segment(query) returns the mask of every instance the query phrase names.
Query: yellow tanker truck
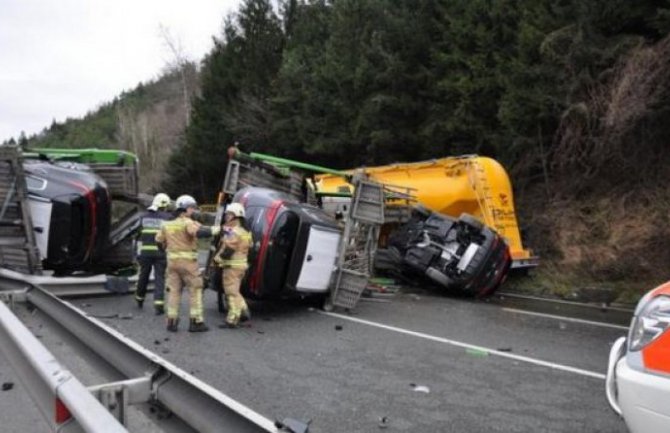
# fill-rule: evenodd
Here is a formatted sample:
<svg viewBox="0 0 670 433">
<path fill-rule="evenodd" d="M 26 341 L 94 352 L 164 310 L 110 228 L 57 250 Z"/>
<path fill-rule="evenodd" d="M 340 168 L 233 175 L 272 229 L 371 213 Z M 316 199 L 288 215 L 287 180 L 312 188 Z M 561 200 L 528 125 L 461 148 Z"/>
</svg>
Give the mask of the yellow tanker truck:
<svg viewBox="0 0 670 433">
<path fill-rule="evenodd" d="M 512 268 L 529 268 L 537 265 L 538 259 L 531 251 L 523 246 L 514 206 L 512 187 L 506 171 L 495 159 L 473 155 L 468 156 L 450 157 L 412 163 L 399 163 L 383 166 L 357 169 L 376 181 L 385 184 L 407 189 L 417 202 L 431 210 L 448 216 L 457 217 L 464 213 L 472 215 L 493 229 L 507 241 L 512 259 Z M 346 194 L 351 188 L 343 177 L 331 174 L 316 175 L 315 186 L 317 192 L 326 195 Z"/>
</svg>

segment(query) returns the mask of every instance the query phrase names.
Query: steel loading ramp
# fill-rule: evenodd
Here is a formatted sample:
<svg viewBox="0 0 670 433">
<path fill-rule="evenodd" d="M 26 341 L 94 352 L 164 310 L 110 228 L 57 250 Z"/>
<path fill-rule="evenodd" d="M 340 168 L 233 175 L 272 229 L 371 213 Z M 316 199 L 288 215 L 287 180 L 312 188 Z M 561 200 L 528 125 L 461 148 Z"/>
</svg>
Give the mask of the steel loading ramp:
<svg viewBox="0 0 670 433">
<path fill-rule="evenodd" d="M 41 274 L 41 267 L 29 205 L 21 151 L 15 146 L 0 146 L 0 262 L 4 267 L 27 274 Z"/>
</svg>

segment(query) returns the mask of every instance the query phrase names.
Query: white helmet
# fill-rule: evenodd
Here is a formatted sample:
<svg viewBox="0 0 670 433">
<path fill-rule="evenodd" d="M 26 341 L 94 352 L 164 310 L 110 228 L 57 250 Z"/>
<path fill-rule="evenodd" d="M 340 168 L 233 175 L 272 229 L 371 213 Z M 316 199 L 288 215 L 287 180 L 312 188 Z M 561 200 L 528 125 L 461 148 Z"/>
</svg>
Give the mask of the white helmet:
<svg viewBox="0 0 670 433">
<path fill-rule="evenodd" d="M 179 197 L 178 197 L 176 201 L 176 205 L 177 209 L 181 210 L 185 210 L 189 208 L 190 207 L 197 207 L 197 203 L 195 199 L 191 196 L 189 195 L 183 195 Z"/>
<path fill-rule="evenodd" d="M 148 209 L 153 211 L 157 211 L 158 209 L 165 208 L 170 204 L 170 198 L 167 194 L 163 193 L 159 193 L 154 196 L 152 203 L 148 208 Z"/>
<path fill-rule="evenodd" d="M 226 208 L 226 213 L 230 213 L 234 215 L 235 217 L 240 218 L 244 218 L 245 216 L 245 210 L 242 204 L 236 202 L 234 203 L 230 203 Z"/>
</svg>

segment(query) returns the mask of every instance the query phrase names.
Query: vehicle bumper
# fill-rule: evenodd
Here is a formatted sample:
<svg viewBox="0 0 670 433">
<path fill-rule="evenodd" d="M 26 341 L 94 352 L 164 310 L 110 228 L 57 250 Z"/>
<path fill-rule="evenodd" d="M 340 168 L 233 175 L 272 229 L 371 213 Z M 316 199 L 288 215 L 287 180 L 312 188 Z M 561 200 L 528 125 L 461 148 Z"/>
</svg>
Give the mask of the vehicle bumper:
<svg viewBox="0 0 670 433">
<path fill-rule="evenodd" d="M 660 376 L 635 370 L 630 367 L 625 356 L 626 351 L 625 338 L 621 337 L 612 347 L 606 380 L 607 394 L 610 405 L 618 414 L 622 415 L 631 433 L 665 433 L 670 432 L 670 402 L 667 398 L 670 394 L 670 378 Z"/>
</svg>

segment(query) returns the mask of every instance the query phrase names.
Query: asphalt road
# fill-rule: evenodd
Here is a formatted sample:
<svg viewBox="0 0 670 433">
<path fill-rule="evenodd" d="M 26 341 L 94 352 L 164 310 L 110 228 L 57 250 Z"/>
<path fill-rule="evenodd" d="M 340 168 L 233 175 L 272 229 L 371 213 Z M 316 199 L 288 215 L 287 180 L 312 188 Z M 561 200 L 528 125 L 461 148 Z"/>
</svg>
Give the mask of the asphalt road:
<svg viewBox="0 0 670 433">
<path fill-rule="evenodd" d="M 362 302 L 352 314 L 328 314 L 297 302 L 253 304 L 254 317 L 250 328 L 226 331 L 213 326 L 222 319 L 215 307 L 215 294 L 206 292 L 207 318 L 212 330 L 202 334 L 186 333 L 186 307 L 182 311 L 181 331 L 175 335 L 164 331 L 164 319 L 153 315 L 152 309 L 137 310 L 130 296 L 78 299 L 71 302 L 94 316 L 133 314 L 132 319 L 107 318 L 103 320 L 154 352 L 271 419 L 289 417 L 311 421 L 310 432 L 600 432 L 626 432 L 625 424 L 607 406 L 603 381 L 610 345 L 626 331 L 622 329 L 519 313 L 493 304 L 441 297 L 425 293 L 397 295 L 391 302 Z M 18 388 L 13 390 L 19 402 L 10 407 L 0 393 L 0 414 L 26 403 Z M 34 327 L 39 325 L 39 315 L 24 314 L 24 319 Z M 67 366 L 67 352 L 59 351 Z M 0 377 L 5 377 L 6 367 L 1 366 Z"/>
</svg>

